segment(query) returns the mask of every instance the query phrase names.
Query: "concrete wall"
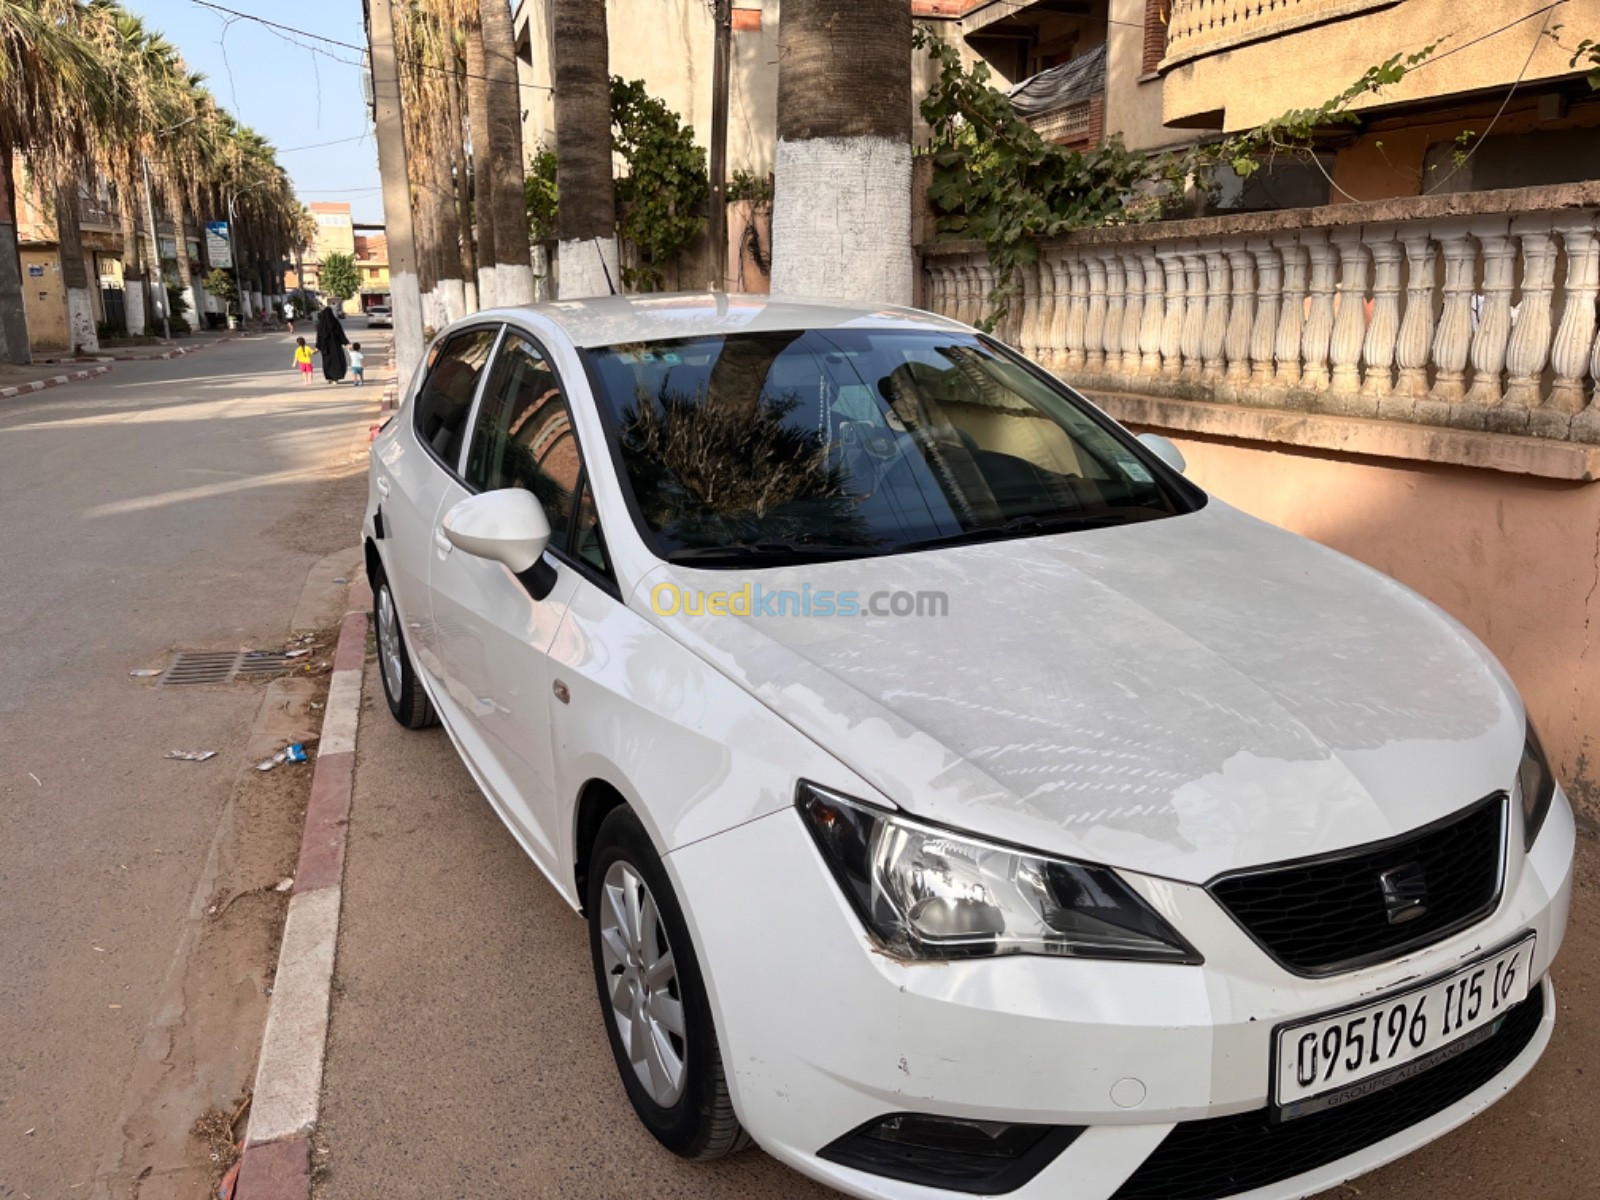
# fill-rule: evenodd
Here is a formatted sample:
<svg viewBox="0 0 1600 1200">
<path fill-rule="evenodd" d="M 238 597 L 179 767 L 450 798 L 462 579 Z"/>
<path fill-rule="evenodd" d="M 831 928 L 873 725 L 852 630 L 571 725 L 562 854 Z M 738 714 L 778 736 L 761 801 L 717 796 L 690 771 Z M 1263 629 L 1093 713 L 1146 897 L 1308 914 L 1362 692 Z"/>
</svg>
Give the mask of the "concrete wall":
<svg viewBox="0 0 1600 1200">
<path fill-rule="evenodd" d="M 1481 638 L 1505 665 L 1523 696 L 1559 776 L 1581 811 L 1600 821 L 1600 553 L 1600 484 L 1564 483 L 1492 471 L 1361 458 L 1173 433 L 1189 463 L 1189 477 L 1223 501 L 1344 552 L 1396 578 L 1443 607 Z"/>
<path fill-rule="evenodd" d="M 59 251 L 56 247 L 30 248 L 25 246 L 20 249 L 23 294 L 29 346 L 33 352 L 71 350 L 65 289 L 60 267 Z"/>
<path fill-rule="evenodd" d="M 1211 21 L 1208 32 L 1187 42 L 1178 32 L 1188 9 L 1199 9 L 1204 22 L 1228 7 L 1222 0 L 1182 0 L 1173 6 L 1174 28 L 1164 85 L 1164 119 L 1169 123 L 1189 121 L 1233 131 L 1250 128 L 1295 107 L 1315 107 L 1342 92 L 1368 69 L 1397 53 L 1411 53 L 1438 41 L 1439 63 L 1422 67 L 1397 84 L 1355 102 L 1356 108 L 1438 99 L 1480 89 L 1505 91 L 1523 70 L 1521 90 L 1538 91 L 1540 81 L 1574 74 L 1568 63 L 1577 41 L 1600 30 L 1600 0 L 1570 0 L 1548 15 L 1549 27 L 1561 26 L 1566 48 L 1541 33 L 1542 16 L 1511 25 L 1516 18 L 1541 7 L 1538 3 L 1514 4 L 1506 0 L 1329 0 L 1320 6 L 1330 18 L 1253 41 L 1240 41 L 1256 32 L 1269 34 L 1317 6 L 1281 6 L 1277 14 L 1257 10 L 1230 21 Z M 1189 48 L 1198 53 L 1216 47 L 1188 61 L 1179 61 Z M 1469 45 L 1473 40 L 1509 25 L 1507 29 Z M 1338 13 L 1354 11 L 1355 15 L 1332 20 Z"/>
<path fill-rule="evenodd" d="M 647 89 L 694 128 L 696 143 L 710 149 L 714 27 L 710 5 L 703 0 L 607 0 L 610 72 L 627 80 L 644 79 Z M 745 170 L 764 176 L 772 170 L 776 120 L 778 0 L 735 0 L 731 60 L 728 133 L 728 171 Z M 555 146 L 553 101 L 551 95 L 549 0 L 522 0 L 516 15 L 519 43 L 526 39 L 527 57 L 519 52 L 519 81 L 522 86 L 524 153 L 530 156 L 542 145 Z"/>
<path fill-rule="evenodd" d="M 1105 128 L 1107 135 L 1120 132 L 1127 147 L 1134 150 L 1156 149 L 1186 143 L 1194 136 L 1188 131 L 1169 129 L 1163 125 L 1163 86 L 1159 75 L 1142 73 L 1145 0 L 1110 0 L 1107 24 L 1107 70 Z"/>
</svg>

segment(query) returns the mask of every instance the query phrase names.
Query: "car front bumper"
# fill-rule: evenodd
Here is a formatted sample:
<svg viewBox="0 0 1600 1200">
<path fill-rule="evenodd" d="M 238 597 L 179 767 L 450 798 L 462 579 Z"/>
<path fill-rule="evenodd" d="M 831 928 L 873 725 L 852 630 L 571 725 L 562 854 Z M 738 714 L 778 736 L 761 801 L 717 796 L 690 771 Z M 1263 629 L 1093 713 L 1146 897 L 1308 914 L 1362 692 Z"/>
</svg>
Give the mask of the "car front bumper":
<svg viewBox="0 0 1600 1200">
<path fill-rule="evenodd" d="M 1532 930 L 1537 939 L 1530 980 L 1543 980 L 1543 1018 L 1523 1049 L 1488 1081 L 1431 1115 L 1339 1158 L 1264 1187 L 1231 1193 L 1260 1200 L 1307 1196 L 1400 1156 L 1460 1124 L 1496 1100 L 1533 1068 L 1549 1039 L 1554 1017 L 1554 990 L 1545 976 L 1564 936 L 1576 829 L 1564 796 L 1559 795 L 1530 853 L 1513 846 L 1501 901 L 1492 916 L 1442 942 L 1383 964 L 1322 980 L 1292 976 L 1267 957 L 1199 886 L 1129 878 L 1205 955 L 1202 966 L 1020 957 L 928 963 L 903 963 L 874 946 L 829 875 L 795 810 L 778 813 L 679 849 L 666 859 L 700 951 L 736 1109 L 748 1132 L 767 1152 L 806 1174 L 852 1195 L 930 1200 L 969 1193 L 913 1184 L 828 1162 L 818 1151 L 859 1126 L 896 1112 L 1086 1128 L 1080 1136 L 1012 1196 L 1110 1199 L 1178 1124 L 1264 1109 L 1269 1102 L 1271 1042 L 1275 1026 L 1375 999 L 1448 972 Z"/>
</svg>

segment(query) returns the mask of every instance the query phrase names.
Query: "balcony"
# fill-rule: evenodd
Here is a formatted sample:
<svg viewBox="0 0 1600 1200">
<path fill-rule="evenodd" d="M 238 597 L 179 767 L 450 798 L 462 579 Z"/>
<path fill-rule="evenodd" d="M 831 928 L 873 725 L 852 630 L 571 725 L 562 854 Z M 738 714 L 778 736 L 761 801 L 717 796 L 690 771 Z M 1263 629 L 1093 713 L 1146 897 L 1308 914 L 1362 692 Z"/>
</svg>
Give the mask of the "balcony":
<svg viewBox="0 0 1600 1200">
<path fill-rule="evenodd" d="M 1392 7 L 1401 0 L 1173 0 L 1168 26 L 1167 53 L 1160 66 L 1164 69 L 1213 53 L 1370 10 Z"/>
<path fill-rule="evenodd" d="M 1600 293 L 1600 182 L 1277 211 L 1084 231 L 1045 245 L 1038 265 L 1020 272 L 1020 288 L 997 327 L 998 336 L 1101 402 L 1113 415 L 1136 424 L 1577 479 L 1600 475 L 1596 296 Z M 980 246 L 969 242 L 922 246 L 924 306 L 969 323 L 983 318 L 996 276 Z"/>
<path fill-rule="evenodd" d="M 1107 48 L 1102 44 L 1087 52 L 1037 74 L 1011 88 L 1007 93 L 1013 108 L 1045 140 L 1075 147 L 1097 146 L 1103 133 Z"/>
</svg>

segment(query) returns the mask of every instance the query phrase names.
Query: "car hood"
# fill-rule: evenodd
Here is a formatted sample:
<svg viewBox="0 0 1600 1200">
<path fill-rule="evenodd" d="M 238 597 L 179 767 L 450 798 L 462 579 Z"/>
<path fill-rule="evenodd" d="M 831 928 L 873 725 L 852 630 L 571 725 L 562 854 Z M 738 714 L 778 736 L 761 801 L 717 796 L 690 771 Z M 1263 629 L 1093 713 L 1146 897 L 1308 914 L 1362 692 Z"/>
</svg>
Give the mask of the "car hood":
<svg viewBox="0 0 1600 1200">
<path fill-rule="evenodd" d="M 1142 524 L 871 559 L 745 572 L 659 568 L 639 584 L 636 603 L 648 616 L 908 812 L 996 839 L 1190 882 L 1202 882 L 1228 869 L 1301 857 L 1386 838 L 1439 818 L 1511 783 L 1520 754 L 1524 716 L 1516 693 L 1494 659 L 1472 635 L 1405 587 L 1329 549 L 1262 523 L 1213 500 L 1197 513 Z M 663 582 L 692 591 L 810 594 L 822 592 L 941 592 L 949 599 L 947 616 L 659 615 L 649 598 Z"/>
</svg>

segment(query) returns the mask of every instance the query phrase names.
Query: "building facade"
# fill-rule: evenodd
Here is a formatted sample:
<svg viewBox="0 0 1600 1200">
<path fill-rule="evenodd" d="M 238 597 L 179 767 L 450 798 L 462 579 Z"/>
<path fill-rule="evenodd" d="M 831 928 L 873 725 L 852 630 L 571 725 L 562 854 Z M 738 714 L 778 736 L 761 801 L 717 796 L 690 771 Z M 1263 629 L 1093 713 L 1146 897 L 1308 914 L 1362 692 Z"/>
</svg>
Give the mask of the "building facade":
<svg viewBox="0 0 1600 1200">
<path fill-rule="evenodd" d="M 353 228 L 354 251 L 360 283 L 359 302 L 362 313 L 375 305 L 387 305 L 391 304 L 388 249 L 384 225 L 368 224 L 356 224 Z"/>
<path fill-rule="evenodd" d="M 343 202 L 318 202 L 307 205 L 316 227 L 315 237 L 311 243 L 302 249 L 296 268 L 285 271 L 286 287 L 290 289 L 303 289 L 321 295 L 320 265 L 331 253 L 356 257 L 356 236 L 350 203 Z"/>
<path fill-rule="evenodd" d="M 83 331 L 72 329 L 55 208 L 38 187 L 22 155 L 13 162 L 13 193 L 16 197 L 18 246 L 30 352 L 45 355 L 71 353 L 87 341 Z M 119 199 L 114 188 L 103 179 L 79 185 L 79 224 L 84 272 L 89 284 L 90 315 L 94 325 L 108 334 L 127 332 L 142 335 L 146 330 L 126 330 L 125 285 Z M 177 261 L 180 242 L 173 216 L 159 208 L 155 217 L 165 284 L 178 284 Z M 203 273 L 200 231 L 190 227 L 180 241 L 195 279 Z M 148 260 L 148 237 L 142 211 L 138 217 L 136 237 L 140 264 Z M 150 283 L 141 283 L 146 293 L 145 313 L 156 311 L 148 301 Z M 191 312 L 185 316 L 192 326 L 204 321 Z"/>
</svg>

